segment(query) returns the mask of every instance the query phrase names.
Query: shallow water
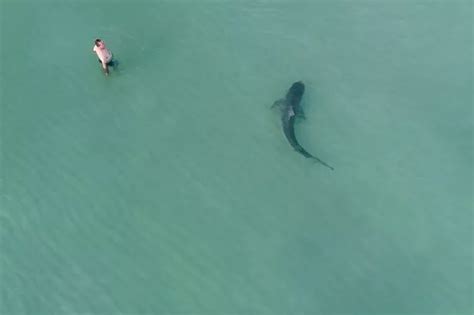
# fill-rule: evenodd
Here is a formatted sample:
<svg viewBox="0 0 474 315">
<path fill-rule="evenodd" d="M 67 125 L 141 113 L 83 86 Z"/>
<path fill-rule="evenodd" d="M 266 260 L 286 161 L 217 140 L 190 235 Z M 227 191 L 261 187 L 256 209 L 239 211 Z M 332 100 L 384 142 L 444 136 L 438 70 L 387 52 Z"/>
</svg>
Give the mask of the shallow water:
<svg viewBox="0 0 474 315">
<path fill-rule="evenodd" d="M 376 314 L 468 314 L 472 313 L 473 144 L 472 1 L 138 1 L 1 1 L 1 169 L 2 191 L 1 224 L 1 314 Z M 307 119 L 298 123 L 296 133 L 303 147 L 335 167 L 333 172 L 296 154 L 285 140 L 277 111 L 269 110 L 272 103 L 283 96 L 294 81 L 300 80 L 307 84 L 303 104 Z M 103 38 L 120 64 L 105 78 L 91 49 L 96 37 Z"/>
</svg>

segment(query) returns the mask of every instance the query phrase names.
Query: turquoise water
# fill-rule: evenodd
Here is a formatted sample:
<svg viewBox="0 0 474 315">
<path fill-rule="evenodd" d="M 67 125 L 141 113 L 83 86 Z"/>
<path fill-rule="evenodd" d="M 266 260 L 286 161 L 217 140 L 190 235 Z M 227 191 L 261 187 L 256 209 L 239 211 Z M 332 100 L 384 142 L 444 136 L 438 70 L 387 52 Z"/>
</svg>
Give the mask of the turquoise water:
<svg viewBox="0 0 474 315">
<path fill-rule="evenodd" d="M 19 1 L 1 0 L 1 173 L 0 314 L 469 314 L 473 312 L 473 70 L 472 1 L 464 1 L 148 1 Z M 277 111 L 269 110 L 272 103 L 285 94 L 292 82 L 300 80 L 307 84 L 303 104 L 307 119 L 297 124 L 297 138 L 306 149 L 335 167 L 333 172 L 296 154 L 285 140 Z M 103 38 L 120 64 L 106 79 L 91 48 L 96 37 Z"/>
</svg>

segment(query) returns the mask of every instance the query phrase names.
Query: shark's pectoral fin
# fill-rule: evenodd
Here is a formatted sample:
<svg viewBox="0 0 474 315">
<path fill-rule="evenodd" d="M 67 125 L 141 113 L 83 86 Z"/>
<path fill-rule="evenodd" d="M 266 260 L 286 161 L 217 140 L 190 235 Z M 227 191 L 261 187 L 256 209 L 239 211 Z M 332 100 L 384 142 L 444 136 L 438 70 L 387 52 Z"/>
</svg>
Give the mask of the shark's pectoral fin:
<svg viewBox="0 0 474 315">
<path fill-rule="evenodd" d="M 277 107 L 275 106 L 280 106 L 282 105 L 284 101 L 283 99 L 278 99 L 280 100 L 275 101 L 271 107 L 272 108 Z"/>
<path fill-rule="evenodd" d="M 306 119 L 306 117 L 304 112 L 300 107 L 296 113 L 297 116 L 299 117 L 297 118 Z"/>
</svg>

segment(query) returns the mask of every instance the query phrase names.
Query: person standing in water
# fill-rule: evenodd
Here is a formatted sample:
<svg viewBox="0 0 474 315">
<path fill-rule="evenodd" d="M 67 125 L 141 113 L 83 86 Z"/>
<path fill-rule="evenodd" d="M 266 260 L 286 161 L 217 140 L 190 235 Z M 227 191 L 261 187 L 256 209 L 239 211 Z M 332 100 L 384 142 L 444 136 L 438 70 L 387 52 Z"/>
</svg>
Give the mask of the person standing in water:
<svg viewBox="0 0 474 315">
<path fill-rule="evenodd" d="M 98 55 L 99 61 L 102 65 L 105 74 L 108 75 L 109 73 L 109 66 L 113 66 L 112 54 L 106 47 L 104 42 L 100 39 L 96 39 L 93 47 L 93 51 Z"/>
</svg>

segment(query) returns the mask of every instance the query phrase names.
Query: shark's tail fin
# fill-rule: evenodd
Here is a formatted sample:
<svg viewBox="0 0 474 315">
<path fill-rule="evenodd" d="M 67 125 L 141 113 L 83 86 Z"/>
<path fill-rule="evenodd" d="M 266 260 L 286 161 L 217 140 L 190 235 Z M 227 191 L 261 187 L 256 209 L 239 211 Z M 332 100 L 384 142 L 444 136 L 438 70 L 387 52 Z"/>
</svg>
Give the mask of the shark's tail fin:
<svg viewBox="0 0 474 315">
<path fill-rule="evenodd" d="M 334 170 L 334 168 L 323 161 L 317 157 L 314 156 L 306 151 L 301 145 L 297 145 L 296 147 L 295 145 L 295 150 L 297 151 L 307 158 L 311 158 L 315 160 L 321 164 L 332 170 Z"/>
<path fill-rule="evenodd" d="M 321 164 L 332 170 L 334 170 L 334 168 L 333 167 L 329 165 L 325 162 L 316 157 L 312 156 L 312 158 L 319 162 Z"/>
</svg>

